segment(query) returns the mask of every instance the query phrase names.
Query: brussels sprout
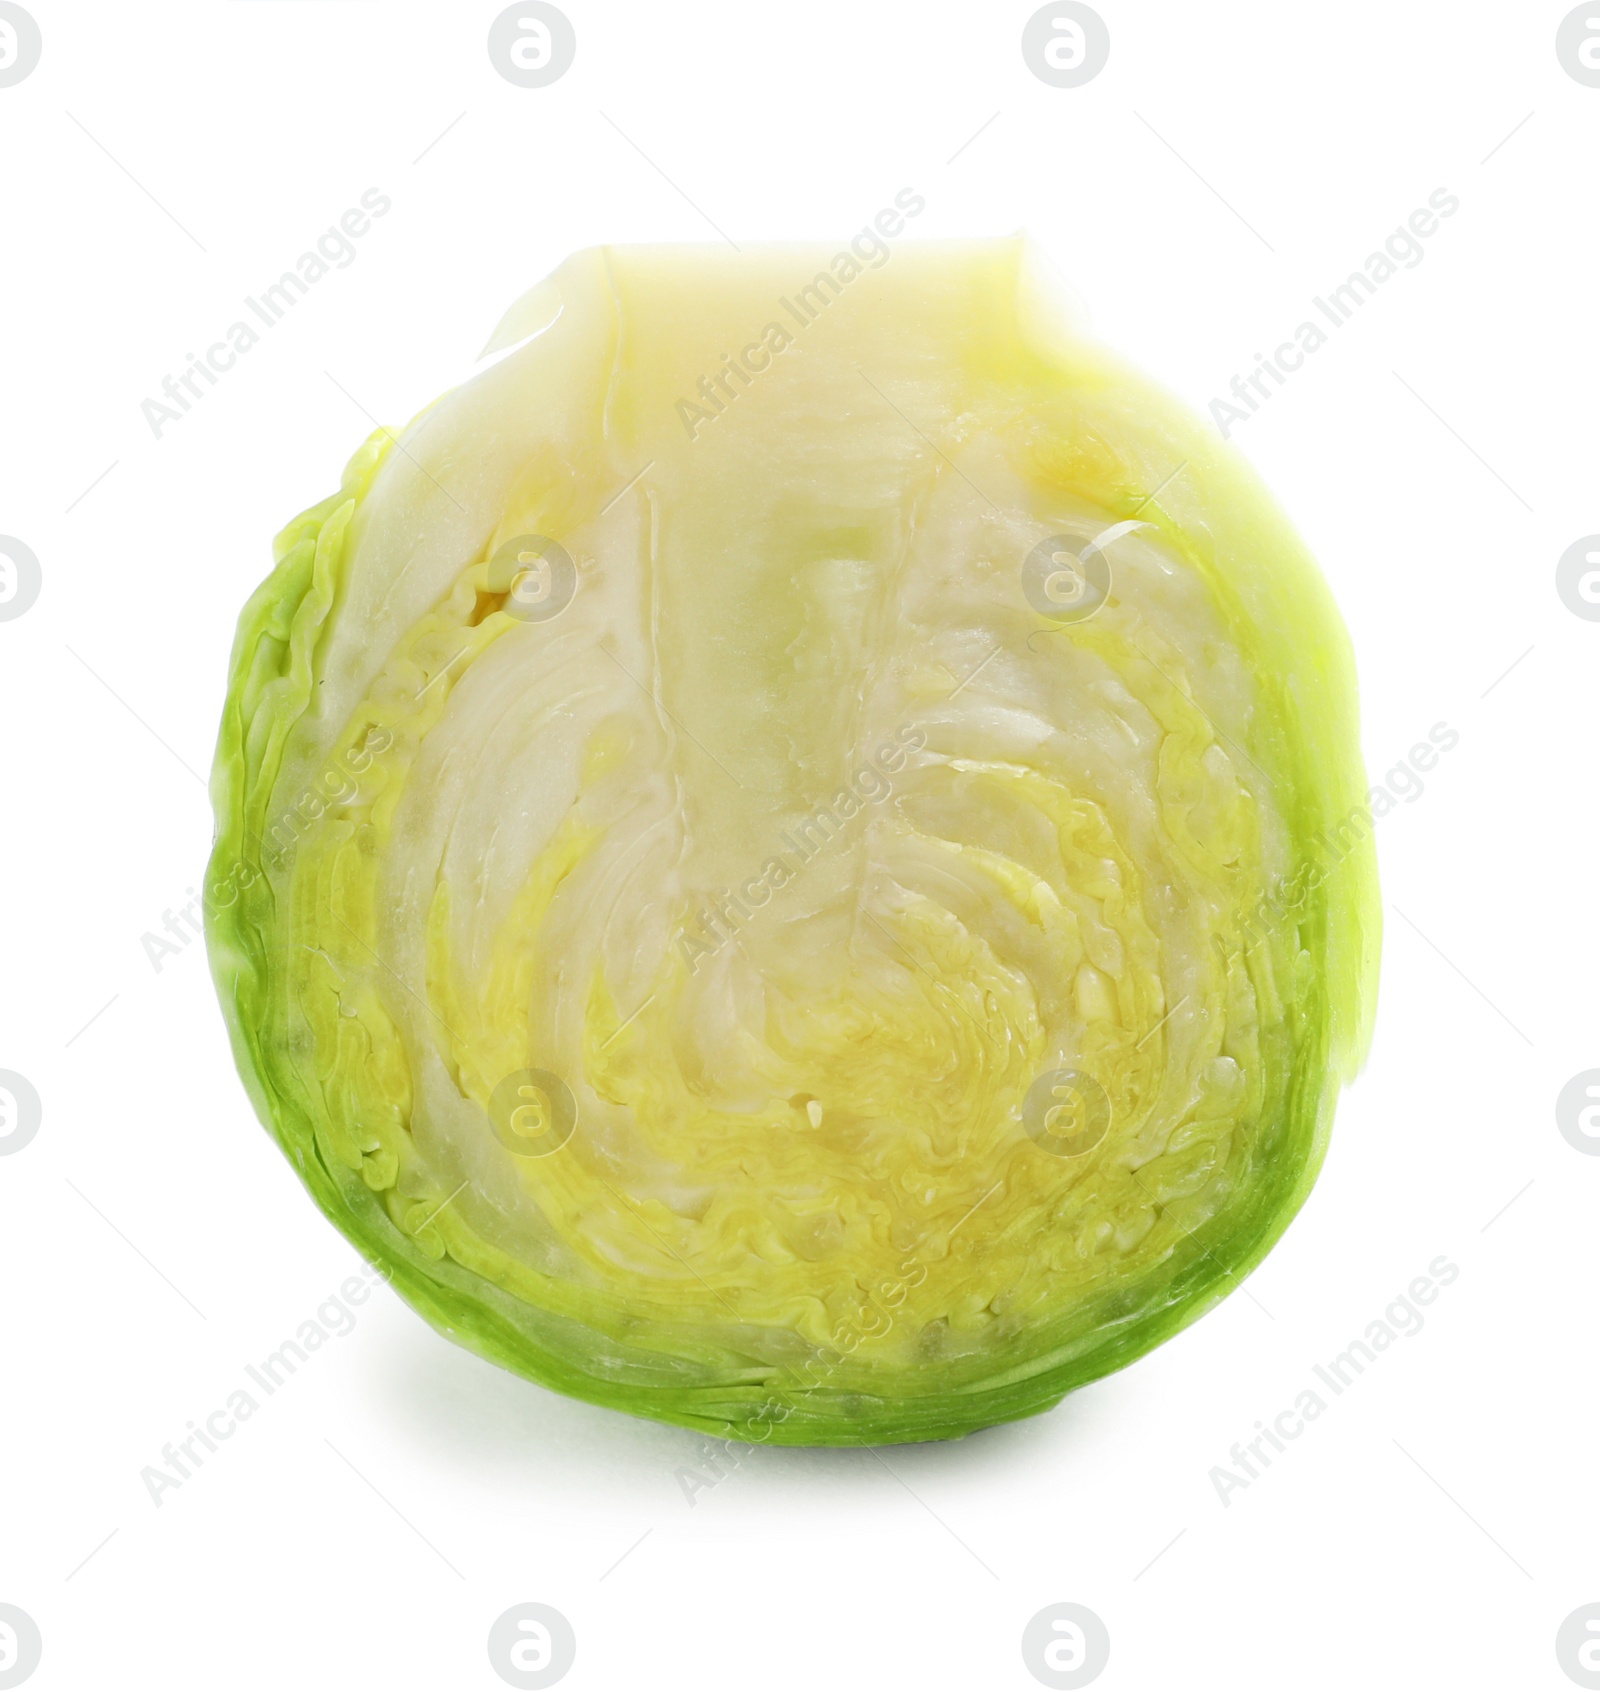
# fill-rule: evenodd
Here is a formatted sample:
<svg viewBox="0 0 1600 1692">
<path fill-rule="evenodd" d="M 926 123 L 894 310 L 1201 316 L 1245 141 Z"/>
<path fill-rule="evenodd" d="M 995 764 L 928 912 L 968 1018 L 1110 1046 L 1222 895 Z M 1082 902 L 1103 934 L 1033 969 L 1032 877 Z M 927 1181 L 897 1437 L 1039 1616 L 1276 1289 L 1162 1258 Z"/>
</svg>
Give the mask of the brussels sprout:
<svg viewBox="0 0 1600 1692">
<path fill-rule="evenodd" d="M 596 1403 L 744 1440 L 851 1445 L 942 1438 L 1036 1412 L 1152 1348 L 1237 1287 L 1302 1204 L 1322 1160 L 1337 1091 L 1365 1054 L 1376 982 L 1379 916 L 1348 639 L 1318 571 L 1233 451 L 1072 327 L 1020 241 L 903 245 L 868 263 L 824 250 L 604 249 L 577 254 L 511 309 L 487 349 L 497 362 L 352 458 L 339 491 L 289 524 L 239 626 L 213 781 L 219 831 L 207 886 L 209 947 L 240 1070 L 258 1111 L 325 1212 L 443 1333 L 539 1383 Z"/>
</svg>

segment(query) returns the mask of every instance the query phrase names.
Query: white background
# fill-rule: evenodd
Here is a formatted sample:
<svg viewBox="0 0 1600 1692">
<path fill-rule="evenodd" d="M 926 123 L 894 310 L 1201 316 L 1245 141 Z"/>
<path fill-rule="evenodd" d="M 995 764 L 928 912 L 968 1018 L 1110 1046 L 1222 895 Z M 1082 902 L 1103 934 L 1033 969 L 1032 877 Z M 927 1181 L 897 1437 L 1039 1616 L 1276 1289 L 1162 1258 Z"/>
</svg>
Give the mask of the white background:
<svg viewBox="0 0 1600 1692">
<path fill-rule="evenodd" d="M 1110 1689 L 1564 1688 L 1555 1629 L 1600 1592 L 1593 1335 L 1600 1167 L 1556 1132 L 1557 1090 L 1599 1060 L 1593 727 L 1600 632 L 1556 597 L 1556 558 L 1599 525 L 1596 180 L 1600 95 L 1562 72 L 1553 43 L 1565 5 L 1104 1 L 1111 61 L 1085 88 L 1047 88 L 1021 60 L 1026 4 L 564 4 L 579 37 L 572 71 L 543 91 L 510 86 L 484 50 L 495 6 L 291 0 L 131 6 L 30 2 L 45 40 L 39 69 L 0 96 L 0 526 L 40 556 L 41 597 L 0 631 L 4 794 L 0 1066 L 26 1074 L 44 1099 L 38 1137 L 0 1164 L 0 1592 L 43 1631 L 37 1686 L 494 1688 L 487 1629 L 514 1602 L 554 1604 L 578 1633 L 570 1687 L 1030 1688 L 1021 1629 L 1046 1603 L 1086 1603 L 1111 1630 Z M 205 785 L 234 621 L 281 522 L 327 492 L 374 419 L 396 425 L 466 374 L 504 306 L 575 248 L 609 242 L 848 236 L 906 185 L 927 196 L 916 236 L 1030 231 L 1074 288 L 1098 333 L 1201 411 L 1442 186 L 1461 209 L 1236 436 L 1325 567 L 1354 635 L 1374 781 L 1442 720 L 1461 740 L 1378 830 L 1387 934 L 1377 1039 L 1311 1201 L 1247 1289 L 1176 1340 L 1045 1416 L 948 1446 L 834 1453 L 762 1449 L 690 1507 L 675 1471 L 699 1460 L 694 1436 L 556 1398 L 447 1344 L 386 1290 L 160 1509 L 139 1478 L 358 1266 L 256 1123 L 234 1073 L 199 943 L 154 968 L 141 941 L 198 886 L 211 832 Z M 1461 1269 L 1418 1333 L 1390 1350 L 1260 1479 L 1222 1505 L 1209 1475 L 1442 1253 Z M 158 440 L 139 407 L 372 186 L 394 207 L 280 325 Z"/>
</svg>

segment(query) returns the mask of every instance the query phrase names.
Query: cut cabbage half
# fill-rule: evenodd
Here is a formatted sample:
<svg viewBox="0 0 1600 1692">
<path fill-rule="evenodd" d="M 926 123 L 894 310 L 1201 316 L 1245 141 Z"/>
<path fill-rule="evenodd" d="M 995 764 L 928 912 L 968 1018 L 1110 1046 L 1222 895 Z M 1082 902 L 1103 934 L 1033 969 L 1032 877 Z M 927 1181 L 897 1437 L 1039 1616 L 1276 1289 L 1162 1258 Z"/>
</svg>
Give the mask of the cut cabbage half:
<svg viewBox="0 0 1600 1692">
<path fill-rule="evenodd" d="M 1054 309 L 1024 243 L 909 244 L 867 265 L 831 250 L 609 249 L 579 253 L 507 313 L 483 373 L 356 453 L 338 492 L 291 523 L 240 623 L 213 782 L 219 832 L 206 890 L 211 953 L 239 1064 L 256 1107 L 323 1209 L 441 1331 L 511 1369 L 578 1398 L 744 1440 L 851 1445 L 942 1438 L 1038 1411 L 1152 1348 L 1239 1285 L 1303 1202 L 1321 1161 L 1337 1092 L 1365 1053 L 1380 933 L 1348 640 L 1320 574 L 1240 460 Z"/>
</svg>

